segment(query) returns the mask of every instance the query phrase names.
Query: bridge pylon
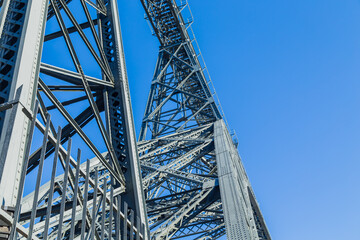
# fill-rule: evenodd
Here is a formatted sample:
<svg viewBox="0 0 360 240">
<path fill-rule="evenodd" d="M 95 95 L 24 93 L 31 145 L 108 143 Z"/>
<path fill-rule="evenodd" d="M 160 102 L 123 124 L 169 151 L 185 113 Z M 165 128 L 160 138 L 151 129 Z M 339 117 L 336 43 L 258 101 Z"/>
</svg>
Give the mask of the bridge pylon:
<svg viewBox="0 0 360 240">
<path fill-rule="evenodd" d="M 119 18 L 117 0 L 5 0 L 1 3 L 0 24 L 0 174 L 1 179 L 0 186 L 1 207 L 0 212 L 0 238 L 21 239 L 121 239 L 148 239 L 146 213 L 131 106 Z"/>
<path fill-rule="evenodd" d="M 154 34 L 158 39 L 160 44 L 158 57 L 142 124 L 138 145 L 143 176 L 143 183 L 146 199 L 147 211 L 152 239 L 160 240 L 171 239 L 217 239 L 225 235 L 230 240 L 242 240 L 271 239 L 248 178 L 243 167 L 237 148 L 237 143 L 230 133 L 210 78 L 191 27 L 193 20 L 187 1 L 175 0 L 141 0 Z"/>
</svg>

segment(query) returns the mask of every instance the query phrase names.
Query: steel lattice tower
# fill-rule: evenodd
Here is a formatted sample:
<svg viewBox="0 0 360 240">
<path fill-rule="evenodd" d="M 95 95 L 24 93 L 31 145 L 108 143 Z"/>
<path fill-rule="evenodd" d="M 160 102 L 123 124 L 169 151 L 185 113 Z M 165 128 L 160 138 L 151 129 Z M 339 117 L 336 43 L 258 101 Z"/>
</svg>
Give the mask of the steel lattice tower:
<svg viewBox="0 0 360 240">
<path fill-rule="evenodd" d="M 192 18 L 187 1 L 173 0 L 141 0 L 154 33 L 160 42 L 159 54 L 142 124 L 138 146 L 143 176 L 143 184 L 146 197 L 147 210 L 152 239 L 216 239 L 226 234 L 228 239 L 233 240 L 271 239 L 238 153 L 236 144 L 230 135 L 209 77 L 205 74 L 207 70 L 204 64 L 191 28 Z"/>
<path fill-rule="evenodd" d="M 138 148 L 136 144 L 117 4 L 116 0 L 5 0 L 1 3 L 0 22 L 0 195 L 1 202 L 0 217 L 0 239 L 149 239 L 148 221 L 153 239 L 175 239 L 189 236 L 193 239 L 216 239 L 226 234 L 229 239 L 271 239 L 227 125 L 211 84 L 191 29 L 192 18 L 186 1 L 172 0 L 141 1 L 154 31 L 160 42 L 159 56 L 143 121 Z M 141 182 L 139 155 L 143 177 Z"/>
<path fill-rule="evenodd" d="M 0 195 L 1 199 L 0 220 L 0 238 L 55 239 L 144 239 L 148 239 L 146 213 L 141 179 L 122 42 L 117 1 L 111 0 L 2 0 L 1 5 L 0 28 L 0 128 L 1 134 L 0 147 Z"/>
</svg>

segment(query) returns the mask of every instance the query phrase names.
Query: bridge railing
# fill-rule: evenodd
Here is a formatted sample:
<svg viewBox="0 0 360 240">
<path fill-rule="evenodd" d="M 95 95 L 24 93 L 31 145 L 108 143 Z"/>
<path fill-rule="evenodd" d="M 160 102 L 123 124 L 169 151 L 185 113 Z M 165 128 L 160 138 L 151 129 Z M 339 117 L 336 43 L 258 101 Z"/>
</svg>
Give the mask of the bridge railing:
<svg viewBox="0 0 360 240">
<path fill-rule="evenodd" d="M 59 126 L 55 137 L 50 130 L 50 114 L 46 114 L 46 119 L 42 122 L 37 118 L 39 107 L 37 102 L 33 113 L 28 112 L 31 128 L 29 140 L 39 133 L 43 134 L 41 159 L 38 166 L 33 175 L 27 175 L 27 168 L 30 151 L 30 146 L 27 150 L 25 161 L 22 169 L 19 188 L 17 192 L 18 198 L 18 204 L 13 208 L 2 206 L 0 210 L 0 238 L 19 239 L 24 237 L 28 239 L 73 239 L 81 236 L 81 239 L 100 239 L 122 239 L 145 240 L 145 225 L 132 209 L 128 208 L 128 203 L 121 199 L 121 195 L 125 190 L 123 185 L 117 183 L 111 174 L 97 158 L 82 160 L 80 149 L 74 154 L 71 137 L 67 142 L 66 148 L 60 141 L 62 130 Z M 45 163 L 45 151 L 47 144 L 52 144 L 55 148 L 52 160 L 48 159 L 49 162 Z M 0 104 L 0 111 L 11 111 L 14 106 L 22 107 L 17 101 Z M 24 196 L 24 190 L 32 192 Z M 47 182 L 43 183 L 44 179 L 51 179 Z M 108 158 L 107 153 L 103 153 L 104 157 Z M 71 156 L 76 155 L 76 159 Z"/>
</svg>

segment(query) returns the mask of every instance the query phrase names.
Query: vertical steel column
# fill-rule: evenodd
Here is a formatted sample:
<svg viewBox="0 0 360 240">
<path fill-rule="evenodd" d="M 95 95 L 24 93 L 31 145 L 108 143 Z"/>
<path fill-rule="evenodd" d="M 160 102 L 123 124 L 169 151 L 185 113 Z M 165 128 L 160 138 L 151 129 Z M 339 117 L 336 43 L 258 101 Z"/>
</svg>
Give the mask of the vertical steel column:
<svg viewBox="0 0 360 240">
<path fill-rule="evenodd" d="M 121 31 L 118 8 L 116 0 L 109 0 L 107 5 L 108 15 L 101 20 L 104 31 L 102 33 L 103 44 L 107 55 L 110 67 L 114 77 L 114 81 L 115 85 L 113 89 L 108 89 L 109 117 L 112 132 L 110 133 L 117 156 L 123 168 L 126 180 L 126 192 L 121 199 L 128 203 L 130 208 L 134 210 L 137 216 L 139 216 L 142 222 L 147 223 L 146 216 L 145 202 L 142 187 L 142 182 L 140 176 L 140 165 L 139 165 L 135 130 L 134 126 L 129 88 L 128 83 L 123 45 Z M 111 34 L 111 39 L 108 35 Z"/>
<path fill-rule="evenodd" d="M 0 117 L 1 137 L 0 144 L 1 148 L 0 159 L 0 174 L 1 178 L 0 189 L 0 195 L 3 199 L 1 203 L 7 206 L 15 206 L 20 175 L 27 142 L 25 141 L 28 134 L 29 123 L 29 119 L 23 108 L 30 110 L 33 108 L 36 94 L 40 63 L 48 4 L 48 0 L 11 0 L 4 3 L 2 17 L 0 21 L 1 33 L 1 47 L 0 82 L 1 88 L 0 101 L 2 102 L 14 100 L 15 94 L 21 87 L 20 103 L 16 107 L 15 115 L 8 111 L 4 117 Z"/>
<path fill-rule="evenodd" d="M 226 230 L 228 239 L 235 240 L 242 240 L 249 239 L 254 240 L 258 239 L 254 222 L 247 190 L 247 186 L 249 185 L 247 177 L 244 171 L 242 171 L 242 165 L 236 149 L 228 132 L 223 120 L 215 121 L 214 130 L 215 146 L 218 168 L 218 174 L 220 186 L 220 190 L 225 220 Z"/>
<path fill-rule="evenodd" d="M 264 239 L 271 239 L 264 220 L 261 214 L 258 204 L 252 191 L 252 188 L 237 150 L 223 120 L 220 120 L 214 123 L 214 138 L 215 142 L 216 158 L 218 166 L 218 173 L 221 197 L 224 214 L 227 235 L 228 239 L 240 240 L 249 239 L 253 240 Z"/>
</svg>

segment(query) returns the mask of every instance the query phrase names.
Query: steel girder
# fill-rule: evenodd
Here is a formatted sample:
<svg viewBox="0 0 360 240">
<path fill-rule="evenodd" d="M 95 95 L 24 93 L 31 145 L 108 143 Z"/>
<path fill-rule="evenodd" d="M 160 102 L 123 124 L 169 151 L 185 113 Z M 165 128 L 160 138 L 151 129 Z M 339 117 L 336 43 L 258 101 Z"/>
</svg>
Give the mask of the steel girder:
<svg viewBox="0 0 360 240">
<path fill-rule="evenodd" d="M 243 239 L 270 239 L 270 235 L 268 231 L 257 202 L 255 198 L 248 178 L 236 148 L 223 120 L 215 121 L 214 128 L 215 145 L 217 160 L 219 184 L 221 191 L 221 196 L 223 207 L 226 228 L 227 236 L 230 239 L 242 240 Z"/>
<path fill-rule="evenodd" d="M 152 239 L 178 239 L 188 237 L 195 239 L 217 239 L 226 234 L 228 239 L 234 240 L 263 239 L 270 239 L 270 237 L 235 146 L 224 123 L 222 110 L 217 99 L 209 76 L 205 75 L 206 69 L 191 28 L 192 18 L 187 1 L 175 0 L 141 0 L 147 17 L 160 44 L 159 54 L 145 111 L 138 143 L 149 222 Z M 235 166 L 234 170 L 224 173 L 225 169 Z"/>
<path fill-rule="evenodd" d="M 143 172 L 143 182 L 145 193 L 147 198 L 146 202 L 150 228 L 153 229 L 152 236 L 156 239 L 173 239 L 182 238 L 188 236 L 199 236 L 199 234 L 209 234 L 225 222 L 221 205 L 220 190 L 218 185 L 217 166 L 215 152 L 213 123 L 189 130 L 184 131 L 148 141 L 142 141 L 138 142 L 141 165 Z"/>
<path fill-rule="evenodd" d="M 6 0 L 1 2 L 0 25 L 0 144 L 1 148 L 0 159 L 0 194 L 3 210 L 0 211 L 0 237 L 39 239 L 71 239 L 79 237 L 102 239 L 122 238 L 139 239 L 148 239 L 145 203 L 136 143 L 119 19 L 117 0 Z M 93 161 L 86 161 L 86 158 L 95 157 Z M 87 169 L 84 162 L 91 163 Z M 72 147 L 81 149 L 77 153 Z"/>
</svg>

